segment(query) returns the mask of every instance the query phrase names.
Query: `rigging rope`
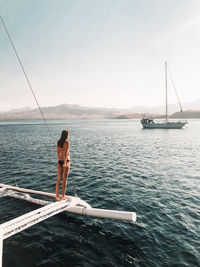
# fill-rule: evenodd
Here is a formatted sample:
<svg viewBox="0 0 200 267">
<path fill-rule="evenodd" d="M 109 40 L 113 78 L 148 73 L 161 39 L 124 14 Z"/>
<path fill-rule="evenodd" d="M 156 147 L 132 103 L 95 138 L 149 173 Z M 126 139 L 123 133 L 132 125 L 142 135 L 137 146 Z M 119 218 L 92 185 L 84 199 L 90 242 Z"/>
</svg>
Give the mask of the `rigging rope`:
<svg viewBox="0 0 200 267">
<path fill-rule="evenodd" d="M 33 89 L 23 65 L 18 53 L 13 42 L 6 26 L 1 15 L 0 14 L 0 18 L 2 22 L 4 28 L 6 32 L 12 46 L 18 60 L 22 70 L 26 79 L 33 96 L 35 100 L 39 110 L 42 116 L 44 122 L 46 126 L 49 133 L 51 139 L 53 143 L 53 145 L 57 145 L 55 141 L 54 143 L 54 140 L 48 125 L 43 113 L 40 106 Z M 74 188 L 71 190 L 74 191 L 75 195 L 76 195 Z M 15 179 L 15 183 L 17 187 L 17 183 Z"/>
<path fill-rule="evenodd" d="M 24 68 L 21 60 L 18 53 L 12 40 L 10 35 L 4 22 L 2 17 L 0 15 L 0 18 L 2 22 L 4 28 L 6 32 L 11 44 L 13 48 L 20 65 L 26 79 L 30 89 L 36 102 L 36 103 L 41 114 L 48 131 L 51 139 L 54 145 L 55 145 L 55 143 L 50 130 L 46 120 L 42 111 L 39 104 L 35 94 L 33 88 L 31 84 Z"/>
<path fill-rule="evenodd" d="M 180 112 L 184 112 L 183 111 L 178 95 L 177 90 L 174 83 L 171 72 L 169 66 L 167 66 L 168 70 L 170 75 L 169 75 L 173 86 L 175 91 L 176 97 L 177 97 L 180 108 Z"/>
</svg>

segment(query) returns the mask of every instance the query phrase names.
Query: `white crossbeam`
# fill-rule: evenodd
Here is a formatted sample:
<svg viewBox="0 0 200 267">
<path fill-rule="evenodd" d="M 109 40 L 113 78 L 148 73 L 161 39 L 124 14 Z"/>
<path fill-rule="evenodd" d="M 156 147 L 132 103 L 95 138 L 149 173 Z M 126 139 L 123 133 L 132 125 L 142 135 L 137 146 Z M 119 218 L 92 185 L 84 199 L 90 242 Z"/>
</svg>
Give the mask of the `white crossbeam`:
<svg viewBox="0 0 200 267">
<path fill-rule="evenodd" d="M 63 201 L 51 203 L 43 207 L 16 218 L 0 225 L 2 229 L 3 234 L 3 239 L 5 239 L 27 228 L 44 220 L 64 211 L 72 206 L 79 204 L 74 202 L 76 201 L 69 202 L 69 200 L 63 200 Z"/>
</svg>

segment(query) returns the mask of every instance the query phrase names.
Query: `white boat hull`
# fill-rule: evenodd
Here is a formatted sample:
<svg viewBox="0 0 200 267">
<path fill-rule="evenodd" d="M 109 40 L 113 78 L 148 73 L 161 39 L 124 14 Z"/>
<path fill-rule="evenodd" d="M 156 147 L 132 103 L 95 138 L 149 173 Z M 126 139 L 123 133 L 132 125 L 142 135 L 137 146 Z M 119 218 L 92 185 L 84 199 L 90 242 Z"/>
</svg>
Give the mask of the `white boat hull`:
<svg viewBox="0 0 200 267">
<path fill-rule="evenodd" d="M 148 129 L 181 129 L 188 123 L 186 122 L 168 122 L 166 123 L 142 123 L 143 128 Z"/>
</svg>

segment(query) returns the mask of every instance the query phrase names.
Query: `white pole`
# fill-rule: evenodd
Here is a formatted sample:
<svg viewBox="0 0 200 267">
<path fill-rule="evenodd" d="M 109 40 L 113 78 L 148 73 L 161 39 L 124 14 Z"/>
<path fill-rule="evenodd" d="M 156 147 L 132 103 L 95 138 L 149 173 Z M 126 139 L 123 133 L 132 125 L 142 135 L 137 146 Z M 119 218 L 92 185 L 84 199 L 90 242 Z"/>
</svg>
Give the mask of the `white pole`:
<svg viewBox="0 0 200 267">
<path fill-rule="evenodd" d="M 0 267 L 2 267 L 3 255 L 3 230 L 1 226 L 0 227 Z"/>
<path fill-rule="evenodd" d="M 71 207 L 66 211 L 72 213 L 84 215 L 96 217 L 111 219 L 115 219 L 128 221 L 135 222 L 137 218 L 137 216 L 135 212 L 120 211 L 114 210 L 110 210 L 91 208 L 86 208 L 77 206 L 75 207 Z"/>
<path fill-rule="evenodd" d="M 0 186 L 2 189 L 3 192 L 3 189 L 9 189 L 21 192 L 33 194 L 45 196 L 50 197 L 55 197 L 56 195 L 57 194 L 45 192 L 39 191 L 28 189 L 18 187 L 14 186 L 7 185 L 5 184 L 1 184 L 0 182 Z"/>
</svg>

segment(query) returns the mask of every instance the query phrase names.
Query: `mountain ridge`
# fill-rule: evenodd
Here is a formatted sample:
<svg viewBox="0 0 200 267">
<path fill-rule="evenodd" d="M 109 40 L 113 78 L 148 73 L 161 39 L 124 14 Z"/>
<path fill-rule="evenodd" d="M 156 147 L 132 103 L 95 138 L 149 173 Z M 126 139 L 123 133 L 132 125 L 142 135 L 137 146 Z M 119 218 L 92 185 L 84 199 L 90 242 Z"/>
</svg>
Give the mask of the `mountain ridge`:
<svg viewBox="0 0 200 267">
<path fill-rule="evenodd" d="M 62 105 L 42 107 L 41 108 L 45 118 L 60 119 L 90 119 L 129 118 L 141 118 L 143 113 L 147 113 L 148 116 L 156 117 L 160 118 L 164 116 L 165 106 L 157 106 L 153 107 L 141 106 L 137 106 L 129 108 L 116 108 L 94 107 L 88 107 L 75 104 L 60 104 Z M 0 120 L 19 119 L 38 119 L 42 117 L 38 108 L 25 107 L 25 108 L 16 109 L 5 112 L 0 112 Z M 200 99 L 192 102 L 183 104 L 184 112 L 177 112 L 178 109 L 176 104 L 168 104 L 169 111 L 173 111 L 170 116 L 173 118 L 184 118 L 192 118 L 194 115 L 194 118 L 200 118 Z"/>
</svg>

